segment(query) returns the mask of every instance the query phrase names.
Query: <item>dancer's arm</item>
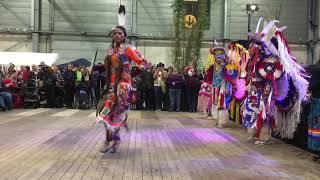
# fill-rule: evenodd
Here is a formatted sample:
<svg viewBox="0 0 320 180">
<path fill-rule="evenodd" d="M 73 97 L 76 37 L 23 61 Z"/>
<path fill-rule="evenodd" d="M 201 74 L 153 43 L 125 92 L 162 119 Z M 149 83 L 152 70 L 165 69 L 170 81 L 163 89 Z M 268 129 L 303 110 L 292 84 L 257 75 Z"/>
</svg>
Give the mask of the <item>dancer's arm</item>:
<svg viewBox="0 0 320 180">
<path fill-rule="evenodd" d="M 139 57 L 137 54 L 132 48 L 128 47 L 126 53 L 129 59 L 132 60 L 139 65 L 144 62 L 146 62 L 142 59 L 144 58 Z"/>
</svg>

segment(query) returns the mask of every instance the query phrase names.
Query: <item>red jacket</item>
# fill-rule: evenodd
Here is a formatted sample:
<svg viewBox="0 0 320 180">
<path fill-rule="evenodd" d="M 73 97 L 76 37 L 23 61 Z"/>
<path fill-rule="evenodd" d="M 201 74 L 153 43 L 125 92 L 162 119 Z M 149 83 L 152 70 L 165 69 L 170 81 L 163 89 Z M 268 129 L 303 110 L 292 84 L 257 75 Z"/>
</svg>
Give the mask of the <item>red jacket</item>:
<svg viewBox="0 0 320 180">
<path fill-rule="evenodd" d="M 8 89 L 15 88 L 17 87 L 17 84 L 14 82 L 8 87 L 6 85 L 11 83 L 13 81 L 9 79 L 4 79 L 3 82 L 5 86 L 5 87 L 10 88 Z"/>
<path fill-rule="evenodd" d="M 26 71 L 20 71 L 18 74 L 18 76 L 21 75 L 23 76 L 23 79 L 25 82 L 29 80 L 30 72 Z"/>
</svg>

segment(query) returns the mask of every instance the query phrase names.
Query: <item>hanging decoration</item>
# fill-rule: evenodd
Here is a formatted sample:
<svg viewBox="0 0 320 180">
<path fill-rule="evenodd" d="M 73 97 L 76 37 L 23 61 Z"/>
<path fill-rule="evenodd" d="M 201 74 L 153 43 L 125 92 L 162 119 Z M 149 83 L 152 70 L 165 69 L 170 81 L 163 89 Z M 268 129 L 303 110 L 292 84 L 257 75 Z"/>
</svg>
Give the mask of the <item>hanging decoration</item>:
<svg viewBox="0 0 320 180">
<path fill-rule="evenodd" d="M 126 15 L 125 17 L 126 11 L 125 7 L 122 3 L 122 0 L 119 1 L 118 17 L 118 25 L 121 26 L 125 26 L 126 20 Z"/>
</svg>

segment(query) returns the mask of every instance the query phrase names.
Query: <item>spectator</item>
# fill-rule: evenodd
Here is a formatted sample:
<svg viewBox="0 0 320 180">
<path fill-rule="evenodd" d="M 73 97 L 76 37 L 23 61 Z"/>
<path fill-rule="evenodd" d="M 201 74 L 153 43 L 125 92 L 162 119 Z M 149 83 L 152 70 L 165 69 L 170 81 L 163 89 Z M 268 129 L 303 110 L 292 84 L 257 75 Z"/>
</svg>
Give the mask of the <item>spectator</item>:
<svg viewBox="0 0 320 180">
<path fill-rule="evenodd" d="M 185 87 L 186 85 L 185 91 L 186 89 L 187 102 L 189 106 L 189 112 L 196 112 L 197 108 L 198 94 L 201 84 L 201 83 L 198 79 L 197 75 L 195 73 L 193 68 L 191 67 L 190 67 L 185 70 L 187 70 L 187 74 L 185 76 Z"/>
<path fill-rule="evenodd" d="M 144 73 L 146 73 L 143 76 L 144 87 L 143 91 L 145 102 L 146 108 L 147 110 L 151 110 L 154 109 L 154 90 L 153 77 L 153 73 L 149 67 Z"/>
<path fill-rule="evenodd" d="M 9 75 L 16 73 L 15 66 L 14 64 L 10 63 L 10 65 L 8 69 L 8 74 L 11 74 Z"/>
<path fill-rule="evenodd" d="M 27 68 L 25 66 L 21 65 L 20 68 L 21 69 L 18 73 L 18 78 L 20 74 L 22 76 L 22 80 L 25 82 L 29 79 L 30 73 L 31 72 L 28 72 Z"/>
<path fill-rule="evenodd" d="M 67 108 L 72 108 L 72 104 L 74 99 L 75 90 L 75 86 L 76 74 L 73 70 L 73 66 L 72 64 L 68 64 L 67 67 L 67 69 L 63 75 L 64 81 L 64 86 L 65 94 L 64 101 L 66 105 Z"/>
<path fill-rule="evenodd" d="M 59 107 L 63 107 L 63 98 L 64 94 L 63 85 L 63 78 L 61 73 L 58 67 L 59 66 L 54 65 L 53 67 L 52 65 L 52 75 L 53 75 L 56 82 L 55 81 L 54 88 L 55 93 L 54 91 L 56 101 L 55 106 L 59 108 Z"/>
<path fill-rule="evenodd" d="M 52 108 L 56 106 L 56 102 L 57 102 L 55 98 L 55 87 L 57 80 L 53 74 L 52 73 L 52 69 L 45 65 L 41 64 L 41 69 L 39 73 L 39 79 L 43 82 L 45 94 L 46 94 L 47 103 L 47 107 Z"/>
<path fill-rule="evenodd" d="M 17 88 L 17 84 L 15 80 L 15 74 L 7 74 L 4 79 L 3 82 L 5 87 L 10 91 L 14 91 L 15 88 Z"/>
<path fill-rule="evenodd" d="M 39 79 L 39 71 L 38 66 L 34 64 L 33 66 L 32 64 L 32 71 L 30 73 L 29 79 L 32 79 L 37 81 L 38 83 Z"/>
<path fill-rule="evenodd" d="M 97 76 L 94 77 L 94 76 L 93 72 L 92 72 L 90 67 L 86 67 L 85 70 L 86 74 L 85 81 L 87 78 L 88 84 L 88 89 L 91 102 L 90 103 L 95 106 L 97 105 L 97 98 L 95 90 L 95 88 L 97 85 L 97 80 L 96 78 Z"/>
<path fill-rule="evenodd" d="M 17 88 L 17 82 L 16 75 L 14 74 L 7 74 L 3 82 L 5 89 L 10 95 L 11 97 L 11 101 L 9 95 L 8 96 L 6 92 L 5 94 L 7 95 L 2 96 L 4 100 L 7 104 L 8 107 L 10 108 L 14 107 L 15 108 L 19 108 L 23 106 L 23 101 L 21 97 L 21 96 L 18 95 Z M 4 97 L 5 96 L 7 97 Z"/>
<path fill-rule="evenodd" d="M 6 88 L 3 87 L 2 83 L 0 83 L 0 109 L 1 107 L 2 111 L 6 111 L 7 109 L 10 110 L 12 109 L 12 98 L 11 94 L 5 91 Z"/>
<path fill-rule="evenodd" d="M 74 67 L 74 71 L 76 74 L 76 78 L 75 83 L 77 87 L 82 80 L 82 78 L 81 67 L 77 68 L 79 67 Z"/>
<path fill-rule="evenodd" d="M 103 64 L 99 63 L 98 64 L 98 65 L 94 67 L 93 72 L 97 72 L 97 74 L 93 77 L 97 79 L 97 82 L 95 86 L 94 85 L 97 100 L 101 99 L 100 98 L 101 93 L 104 88 L 106 81 L 105 68 Z"/>
<path fill-rule="evenodd" d="M 137 75 L 133 78 L 135 82 L 134 84 L 136 87 L 136 106 L 137 104 L 136 108 L 137 110 L 141 110 L 145 107 L 143 107 L 143 103 L 145 98 L 143 93 L 144 91 L 145 86 L 144 85 L 144 73 L 141 72 L 141 73 Z"/>
<path fill-rule="evenodd" d="M 21 89 L 23 87 L 25 80 L 24 82 L 23 75 L 21 74 L 19 74 L 17 80 L 17 88 Z"/>
<path fill-rule="evenodd" d="M 3 71 L 4 70 L 0 70 L 0 84 L 1 84 L 5 75 Z"/>
<path fill-rule="evenodd" d="M 184 81 L 183 77 L 179 74 L 178 75 L 178 70 L 175 68 L 172 73 L 168 78 L 167 80 L 167 84 L 169 88 L 170 106 L 170 111 L 174 111 L 174 110 L 179 112 L 181 107 L 180 105 L 181 95 L 181 90 L 182 90 L 184 85 Z"/>
<path fill-rule="evenodd" d="M 154 85 L 155 103 L 155 110 L 160 111 L 162 109 L 163 99 L 163 94 L 164 94 L 166 90 L 165 81 L 165 74 L 161 67 L 159 66 L 155 72 L 154 75 Z"/>
</svg>

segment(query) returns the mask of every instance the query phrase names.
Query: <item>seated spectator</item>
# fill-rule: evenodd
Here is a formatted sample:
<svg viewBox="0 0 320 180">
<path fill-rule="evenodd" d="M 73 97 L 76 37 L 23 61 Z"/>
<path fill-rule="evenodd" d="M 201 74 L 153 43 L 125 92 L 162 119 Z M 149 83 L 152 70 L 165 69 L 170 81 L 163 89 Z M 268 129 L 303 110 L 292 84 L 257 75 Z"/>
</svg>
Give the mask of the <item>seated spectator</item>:
<svg viewBox="0 0 320 180">
<path fill-rule="evenodd" d="M 38 66 L 34 64 L 33 66 L 32 64 L 32 71 L 30 72 L 29 79 L 32 79 L 37 81 L 38 83 L 39 77 L 39 71 Z"/>
<path fill-rule="evenodd" d="M 9 75 L 16 73 L 15 66 L 14 64 L 10 63 L 10 67 L 8 69 L 8 74 L 11 74 Z"/>
<path fill-rule="evenodd" d="M 6 108 L 4 100 L 0 95 L 0 107 L 2 111 L 6 111 Z"/>
<path fill-rule="evenodd" d="M 11 74 L 7 74 L 4 79 L 3 82 L 5 90 L 12 96 L 12 103 L 13 108 L 21 108 L 23 105 L 23 100 L 19 93 L 17 86 L 17 81 L 16 76 L 15 74 L 9 75 Z"/>
<path fill-rule="evenodd" d="M 21 73 L 19 76 L 18 74 L 17 83 L 17 88 L 21 89 L 23 87 L 24 83 L 25 82 L 27 82 L 23 79 L 23 75 Z"/>
<path fill-rule="evenodd" d="M 7 74 L 4 79 L 3 82 L 5 87 L 10 91 L 14 91 L 15 88 L 17 88 L 17 83 L 15 82 L 16 76 L 15 78 L 15 74 L 9 75 L 11 74 Z"/>
<path fill-rule="evenodd" d="M 21 65 L 20 68 L 21 69 L 18 73 L 18 77 L 21 75 L 24 82 L 25 82 L 29 79 L 30 73 L 25 66 Z"/>
<path fill-rule="evenodd" d="M 0 109 L 1 107 L 2 111 L 11 110 L 12 108 L 12 95 L 11 97 L 10 93 L 6 92 L 4 87 L 2 83 L 0 83 Z"/>
</svg>

